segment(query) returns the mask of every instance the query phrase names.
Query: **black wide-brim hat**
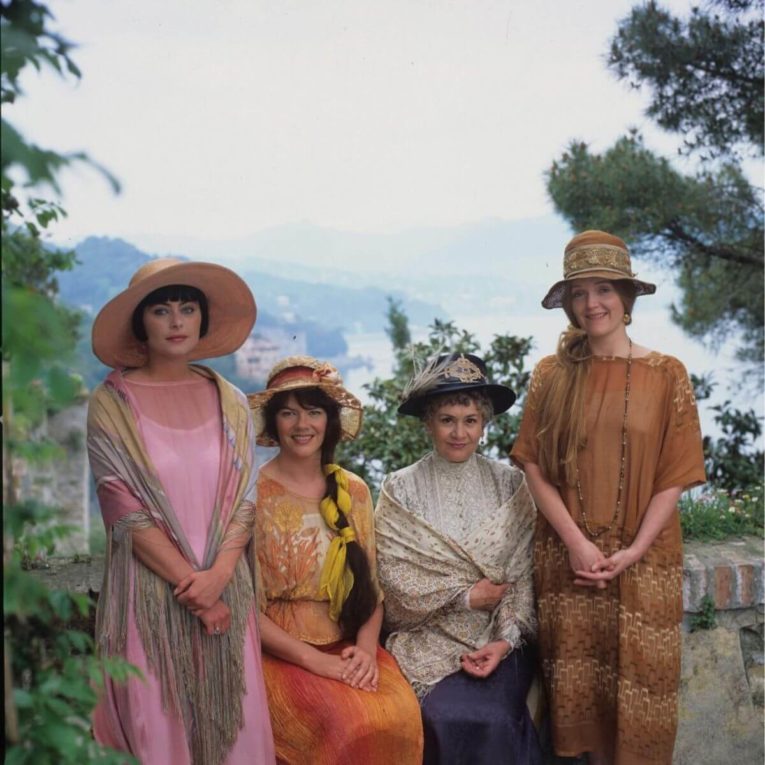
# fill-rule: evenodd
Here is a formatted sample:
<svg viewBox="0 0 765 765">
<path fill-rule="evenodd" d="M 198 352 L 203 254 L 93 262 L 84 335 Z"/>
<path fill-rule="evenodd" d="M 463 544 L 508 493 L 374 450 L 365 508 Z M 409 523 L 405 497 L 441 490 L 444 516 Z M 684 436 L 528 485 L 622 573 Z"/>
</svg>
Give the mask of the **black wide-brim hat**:
<svg viewBox="0 0 765 765">
<path fill-rule="evenodd" d="M 516 394 L 507 386 L 490 383 L 487 378 L 485 362 L 479 357 L 472 354 L 447 354 L 439 356 L 434 362 L 427 365 L 414 377 L 405 390 L 403 396 L 404 400 L 397 410 L 399 414 L 422 417 L 428 400 L 436 396 L 464 391 L 483 391 L 489 397 L 495 415 L 508 411 L 516 399 Z"/>
</svg>

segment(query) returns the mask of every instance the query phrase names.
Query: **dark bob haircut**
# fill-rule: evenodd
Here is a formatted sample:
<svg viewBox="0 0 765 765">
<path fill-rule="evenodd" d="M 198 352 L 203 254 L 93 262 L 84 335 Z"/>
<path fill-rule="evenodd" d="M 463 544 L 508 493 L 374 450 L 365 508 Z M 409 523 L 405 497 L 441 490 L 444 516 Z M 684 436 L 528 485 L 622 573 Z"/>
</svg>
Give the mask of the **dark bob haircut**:
<svg viewBox="0 0 765 765">
<path fill-rule="evenodd" d="M 131 322 L 133 334 L 139 341 L 144 342 L 148 339 L 143 321 L 144 310 L 149 307 L 169 302 L 193 302 L 198 304 L 202 315 L 200 327 L 200 338 L 206 335 L 209 325 L 209 315 L 207 299 L 202 291 L 194 287 L 186 285 L 168 285 L 155 290 L 145 297 L 138 305 L 133 312 Z"/>
</svg>

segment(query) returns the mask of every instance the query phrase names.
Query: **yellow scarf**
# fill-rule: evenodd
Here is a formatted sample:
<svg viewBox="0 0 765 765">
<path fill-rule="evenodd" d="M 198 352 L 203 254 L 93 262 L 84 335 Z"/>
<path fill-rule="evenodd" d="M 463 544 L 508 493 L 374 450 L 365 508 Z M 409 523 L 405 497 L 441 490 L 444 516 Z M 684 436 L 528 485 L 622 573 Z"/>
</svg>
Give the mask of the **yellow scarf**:
<svg viewBox="0 0 765 765">
<path fill-rule="evenodd" d="M 330 603 L 329 614 L 334 621 L 338 621 L 343 605 L 354 584 L 353 572 L 346 566 L 346 555 L 347 543 L 355 541 L 356 535 L 350 525 L 341 528 L 337 526 L 341 510 L 347 519 L 351 509 L 351 501 L 348 477 L 341 467 L 335 464 L 328 464 L 323 467 L 325 475 L 335 474 L 337 486 L 337 503 L 332 497 L 325 497 L 320 503 L 320 512 L 327 526 L 338 534 L 330 544 L 321 574 L 319 586 L 320 593 L 328 595 Z"/>
</svg>

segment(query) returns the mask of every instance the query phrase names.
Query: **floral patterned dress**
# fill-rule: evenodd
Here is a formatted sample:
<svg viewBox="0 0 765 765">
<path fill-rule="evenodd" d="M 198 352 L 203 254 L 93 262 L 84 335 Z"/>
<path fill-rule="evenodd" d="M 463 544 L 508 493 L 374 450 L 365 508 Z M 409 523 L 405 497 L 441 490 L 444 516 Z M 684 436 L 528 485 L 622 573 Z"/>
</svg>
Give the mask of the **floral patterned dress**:
<svg viewBox="0 0 765 765">
<path fill-rule="evenodd" d="M 347 763 L 419 765 L 422 757 L 422 730 L 417 700 L 390 654 L 378 647 L 379 686 L 377 692 L 364 692 L 334 680 L 321 677 L 264 653 L 264 673 L 278 761 L 284 763 L 314 763 L 318 765 L 342 765 Z M 295 638 L 331 652 L 338 652 L 349 643 L 343 642 L 340 627 L 329 616 L 329 598 L 319 593 L 319 581 L 327 550 L 334 534 L 321 518 L 318 499 L 300 496 L 263 473 L 259 474 L 256 525 L 259 567 L 261 608 L 279 626 Z M 365 482 L 348 472 L 352 505 L 348 520 L 367 555 L 376 586 L 374 533 L 371 496 Z"/>
</svg>

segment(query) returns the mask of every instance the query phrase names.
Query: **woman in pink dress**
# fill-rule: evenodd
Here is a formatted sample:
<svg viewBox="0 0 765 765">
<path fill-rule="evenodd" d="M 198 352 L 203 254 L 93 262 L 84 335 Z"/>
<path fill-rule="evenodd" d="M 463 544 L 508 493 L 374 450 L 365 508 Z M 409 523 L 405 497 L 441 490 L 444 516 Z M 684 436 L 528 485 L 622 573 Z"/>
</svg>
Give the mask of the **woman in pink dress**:
<svg viewBox="0 0 765 765">
<path fill-rule="evenodd" d="M 217 265 L 164 259 L 149 262 L 135 273 L 129 287 L 103 307 L 93 326 L 93 352 L 114 370 L 92 395 L 88 421 L 88 449 L 108 538 L 104 584 L 98 606 L 96 636 L 102 656 L 120 656 L 140 669 L 143 675 L 118 684 L 106 677 L 104 692 L 94 714 L 93 726 L 97 741 L 137 757 L 143 765 L 255 765 L 274 762 L 274 749 L 263 681 L 255 603 L 255 555 L 250 542 L 255 510 L 256 471 L 253 428 L 245 396 L 213 371 L 190 361 L 229 354 L 247 338 L 255 319 L 255 302 L 246 284 L 231 271 Z"/>
</svg>

